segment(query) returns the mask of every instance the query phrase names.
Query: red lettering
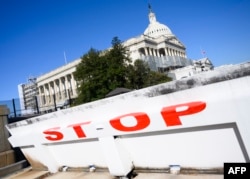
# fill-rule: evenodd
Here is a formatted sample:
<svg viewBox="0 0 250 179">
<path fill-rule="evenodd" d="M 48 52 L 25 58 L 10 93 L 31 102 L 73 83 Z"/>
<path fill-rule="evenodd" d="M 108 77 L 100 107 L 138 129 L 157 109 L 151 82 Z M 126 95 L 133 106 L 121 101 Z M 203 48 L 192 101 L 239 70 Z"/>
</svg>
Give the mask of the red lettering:
<svg viewBox="0 0 250 179">
<path fill-rule="evenodd" d="M 44 131 L 43 133 L 46 134 L 51 135 L 53 136 L 46 136 L 45 138 L 52 141 L 57 141 L 63 139 L 63 137 L 64 137 L 62 133 L 57 131 L 53 131 L 53 130 L 57 130 L 61 128 L 59 127 L 55 127 L 57 128 L 52 128 Z"/>
<path fill-rule="evenodd" d="M 122 131 L 127 131 L 125 132 L 131 131 L 135 131 L 143 129 L 147 127 L 150 123 L 150 119 L 147 114 L 142 112 L 137 112 L 139 113 L 131 113 L 123 115 L 122 115 L 111 120 L 110 121 L 111 126 L 116 129 Z M 125 126 L 121 123 L 121 118 L 128 117 L 128 116 L 132 116 L 136 119 L 136 123 L 137 122 L 135 126 L 129 126 L 131 127 Z"/>
<path fill-rule="evenodd" d="M 194 114 L 200 112 L 206 108 L 206 103 L 201 101 L 196 101 L 192 102 L 163 107 L 161 111 L 161 114 L 166 125 L 167 126 L 173 126 L 182 125 L 180 118 L 182 116 Z M 130 113 L 123 115 L 117 117 L 112 119 L 109 121 L 111 126 L 115 129 L 120 131 L 129 132 L 136 131 L 144 129 L 150 125 L 150 119 L 148 115 L 146 113 L 142 112 L 136 112 L 134 113 Z M 62 140 L 64 137 L 63 133 L 58 131 L 61 127 L 56 127 L 44 131 L 43 133 L 47 135 L 45 137 L 47 140 L 54 141 Z M 83 125 L 86 125 L 91 123 L 89 120 L 88 122 L 84 122 L 75 124 L 73 124 L 66 127 L 71 127 L 74 131 L 78 138 L 83 138 L 87 137 L 83 128 Z M 137 123 L 133 125 L 127 125 L 121 122 L 128 119 L 122 119 L 127 117 L 133 117 Z"/>
<path fill-rule="evenodd" d="M 182 124 L 179 117 L 181 116 L 188 115 L 200 112 L 201 111 L 206 108 L 206 104 L 205 102 L 197 101 L 198 102 L 193 102 L 181 104 L 170 106 L 162 108 L 161 113 L 162 116 L 167 126 L 171 126 L 180 125 Z M 177 108 L 182 109 L 179 111 L 177 111 Z"/>
<path fill-rule="evenodd" d="M 67 126 L 69 127 L 73 127 L 74 130 L 78 137 L 78 138 L 82 138 L 86 137 L 86 135 L 81 126 L 82 125 L 88 124 L 91 122 L 89 121 L 87 122 L 80 123 L 71 125 Z"/>
</svg>

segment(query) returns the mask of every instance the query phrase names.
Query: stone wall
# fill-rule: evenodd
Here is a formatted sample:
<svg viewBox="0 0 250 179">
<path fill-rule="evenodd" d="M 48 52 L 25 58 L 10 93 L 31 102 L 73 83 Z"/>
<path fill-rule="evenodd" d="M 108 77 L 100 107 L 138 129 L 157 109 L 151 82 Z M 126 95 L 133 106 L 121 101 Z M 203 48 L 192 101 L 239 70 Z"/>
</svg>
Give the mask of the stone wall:
<svg viewBox="0 0 250 179">
<path fill-rule="evenodd" d="M 10 145 L 8 141 L 9 134 L 5 126 L 7 124 L 7 120 L 9 112 L 9 109 L 4 105 L 0 105 L 0 168 L 14 163 L 15 161 L 15 155 L 13 150 L 12 150 Z"/>
</svg>

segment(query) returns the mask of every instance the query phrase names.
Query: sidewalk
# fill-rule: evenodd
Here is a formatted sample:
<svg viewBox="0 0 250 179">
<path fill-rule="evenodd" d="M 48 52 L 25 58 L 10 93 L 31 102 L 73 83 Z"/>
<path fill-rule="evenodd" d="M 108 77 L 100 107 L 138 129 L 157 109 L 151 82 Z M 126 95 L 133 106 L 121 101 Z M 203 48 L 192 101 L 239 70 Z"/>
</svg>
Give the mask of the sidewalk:
<svg viewBox="0 0 250 179">
<path fill-rule="evenodd" d="M 60 179 L 64 178 L 77 179 L 114 179 L 117 177 L 112 176 L 107 172 L 84 172 L 78 171 L 60 172 L 53 174 L 51 174 L 47 171 L 43 171 L 31 170 L 31 168 L 22 171 L 3 178 L 4 179 L 42 179 L 40 178 L 47 179 Z M 159 173 L 138 173 L 138 175 L 133 179 L 224 179 L 223 175 L 203 174 L 193 174 L 187 175 L 179 174 Z"/>
<path fill-rule="evenodd" d="M 182 175 L 158 173 L 140 173 L 133 179 L 222 179 L 224 178 L 223 175 Z M 61 172 L 52 176 L 46 177 L 49 179 L 59 179 L 63 178 L 80 179 L 115 179 L 115 177 L 110 176 L 109 173 L 102 173 L 104 172 L 97 173 L 99 172 L 91 173 L 72 172 Z"/>
</svg>

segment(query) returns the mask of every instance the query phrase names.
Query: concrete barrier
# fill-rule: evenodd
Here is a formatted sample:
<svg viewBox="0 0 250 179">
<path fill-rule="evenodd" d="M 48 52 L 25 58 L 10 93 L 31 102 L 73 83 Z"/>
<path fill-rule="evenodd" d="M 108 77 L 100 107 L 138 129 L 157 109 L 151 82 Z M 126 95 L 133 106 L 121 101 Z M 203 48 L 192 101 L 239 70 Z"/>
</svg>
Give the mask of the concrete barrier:
<svg viewBox="0 0 250 179">
<path fill-rule="evenodd" d="M 108 168 L 111 175 L 118 176 L 125 176 L 134 168 L 165 168 L 171 165 L 176 165 L 186 168 L 222 168 L 224 162 L 249 162 L 250 146 L 249 118 L 250 94 L 250 62 L 198 75 L 194 77 L 162 84 L 78 106 L 7 125 L 8 129 L 12 135 L 9 139 L 13 147 L 20 147 L 27 159 L 34 168 L 46 168 L 53 173 L 58 171 L 62 166 L 75 167 L 87 167 L 91 165 L 103 168 Z"/>
</svg>

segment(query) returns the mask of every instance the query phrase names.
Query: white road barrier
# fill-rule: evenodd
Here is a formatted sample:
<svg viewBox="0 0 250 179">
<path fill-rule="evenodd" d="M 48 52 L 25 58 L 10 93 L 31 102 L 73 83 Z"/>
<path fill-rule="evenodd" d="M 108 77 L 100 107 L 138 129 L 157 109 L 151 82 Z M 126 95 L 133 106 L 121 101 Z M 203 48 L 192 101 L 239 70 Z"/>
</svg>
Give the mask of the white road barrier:
<svg viewBox="0 0 250 179">
<path fill-rule="evenodd" d="M 87 167 L 91 165 L 98 167 L 107 167 L 112 176 L 126 176 L 134 167 L 151 168 L 165 168 L 171 165 L 176 165 L 182 167 L 209 168 L 222 167 L 224 162 L 249 162 L 250 144 L 250 62 L 233 66 L 229 66 L 181 80 L 162 84 L 89 103 L 10 124 L 6 126 L 11 134 L 9 140 L 13 147 L 20 147 L 22 151 L 33 168 L 47 167 L 50 172 L 57 172 L 61 166 L 76 167 Z"/>
</svg>

